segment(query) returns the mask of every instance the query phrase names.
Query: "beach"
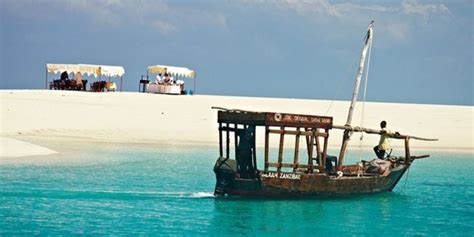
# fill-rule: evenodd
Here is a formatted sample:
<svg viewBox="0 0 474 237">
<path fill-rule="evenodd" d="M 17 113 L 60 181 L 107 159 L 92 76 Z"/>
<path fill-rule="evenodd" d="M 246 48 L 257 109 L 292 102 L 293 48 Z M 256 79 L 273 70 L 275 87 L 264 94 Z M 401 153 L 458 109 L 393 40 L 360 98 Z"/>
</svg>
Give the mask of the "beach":
<svg viewBox="0 0 474 237">
<path fill-rule="evenodd" d="M 218 154 L 217 112 L 212 106 L 260 111 L 272 111 L 323 115 L 334 116 L 334 124 L 344 124 L 349 102 L 338 101 L 239 97 L 198 95 L 192 96 L 173 96 L 127 92 L 105 93 L 33 90 L 8 90 L 1 93 L 0 203 L 2 221 L 1 236 L 32 235 L 182 235 L 196 234 L 232 236 L 236 235 L 283 236 L 316 233 L 323 235 L 376 235 L 384 232 L 390 235 L 472 235 L 474 181 L 469 177 L 474 166 L 472 142 L 472 107 L 381 103 L 366 103 L 364 127 L 377 128 L 381 119 L 387 120 L 389 127 L 403 134 L 439 138 L 438 142 L 412 141 L 411 155 L 431 154 L 431 158 L 414 162 L 393 192 L 345 197 L 324 197 L 287 199 L 263 198 L 216 198 L 213 193 L 216 183 L 216 176 L 213 170 Z M 372 148 L 380 136 L 366 134 L 360 143 L 360 134 L 354 133 L 345 161 L 351 163 L 375 157 Z M 332 129 L 330 133 L 328 154 L 337 155 L 341 140 L 342 130 Z M 263 131 L 257 131 L 257 168 L 263 168 Z M 286 135 L 283 161 L 293 160 L 294 142 Z M 404 154 L 403 141 L 392 139 L 395 154 Z M 360 126 L 362 103 L 358 103 L 352 125 Z M 270 147 L 270 154 L 277 154 L 279 147 Z M 274 134 L 274 144 L 278 144 L 278 134 Z M 269 159 L 276 161 L 276 155 Z"/>
<path fill-rule="evenodd" d="M 131 92 L 97 93 L 70 91 L 24 90 L 0 90 L 1 114 L 1 157 L 25 156 L 50 154 L 54 152 L 48 148 L 33 147 L 36 140 L 49 140 L 69 142 L 79 141 L 116 143 L 173 145 L 171 144 L 208 145 L 218 144 L 217 111 L 212 106 L 253 111 L 280 112 L 332 116 L 335 124 L 344 126 L 350 101 L 246 97 L 200 95 L 188 96 L 164 95 Z M 367 102 L 357 104 L 354 114 L 352 125 L 378 129 L 381 120 L 387 120 L 389 128 L 402 134 L 432 138 L 439 138 L 437 142 L 411 140 L 411 147 L 415 149 L 433 150 L 438 149 L 472 153 L 474 149 L 473 106 L 412 104 Z M 359 134 L 354 134 L 349 146 L 371 149 L 377 142 L 380 136 L 365 134 L 361 142 Z M 339 147 L 342 137 L 342 130 L 334 129 L 330 132 L 329 146 L 335 148 Z M 257 145 L 261 146 L 263 142 L 261 131 L 257 131 Z M 403 147 L 403 141 L 392 140 L 393 147 Z M 364 106 L 364 117 L 360 114 Z"/>
</svg>

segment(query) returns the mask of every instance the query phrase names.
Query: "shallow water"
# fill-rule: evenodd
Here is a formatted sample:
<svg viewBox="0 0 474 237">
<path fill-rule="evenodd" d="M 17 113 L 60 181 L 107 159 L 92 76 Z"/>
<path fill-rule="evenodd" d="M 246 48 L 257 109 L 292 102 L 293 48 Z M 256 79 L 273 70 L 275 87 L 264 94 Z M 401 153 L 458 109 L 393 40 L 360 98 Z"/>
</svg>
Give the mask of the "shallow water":
<svg viewBox="0 0 474 237">
<path fill-rule="evenodd" d="M 107 144 L 88 146 L 83 144 L 79 147 L 64 148 L 59 154 L 0 161 L 0 235 L 28 235 L 33 234 L 56 235 L 83 234 L 103 235 L 108 234 L 147 235 L 160 234 L 261 235 L 385 235 L 392 236 L 409 235 L 474 236 L 474 180 L 472 176 L 474 161 L 472 154 L 434 153 L 431 158 L 416 161 L 394 191 L 382 194 L 336 198 L 312 199 L 286 199 L 282 200 L 233 198 L 216 199 L 212 197 L 215 181 L 212 168 L 218 154 L 216 147 L 172 147 L 134 146 L 119 144 Z M 349 155 L 356 161 L 361 154 L 355 152 Z"/>
</svg>

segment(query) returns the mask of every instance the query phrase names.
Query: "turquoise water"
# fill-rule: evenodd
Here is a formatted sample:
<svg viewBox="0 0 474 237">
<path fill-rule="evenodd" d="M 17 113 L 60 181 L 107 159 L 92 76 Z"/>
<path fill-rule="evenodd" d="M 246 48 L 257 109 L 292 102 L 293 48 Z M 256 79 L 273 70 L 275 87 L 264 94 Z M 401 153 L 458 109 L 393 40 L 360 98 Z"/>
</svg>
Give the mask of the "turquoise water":
<svg viewBox="0 0 474 237">
<path fill-rule="evenodd" d="M 212 197 L 215 179 L 212 168 L 218 154 L 215 147 L 163 147 L 104 144 L 100 146 L 89 146 L 83 145 L 79 148 L 64 149 L 60 154 L 3 161 L 0 165 L 0 235 L 68 235 L 75 234 L 108 235 L 181 235 L 199 234 L 221 236 L 234 235 L 259 235 L 364 236 L 424 236 L 474 236 L 474 180 L 472 176 L 474 165 L 473 154 L 433 153 L 432 158 L 416 161 L 408 173 L 408 179 L 403 178 L 394 192 L 373 195 L 328 199 L 285 200 L 232 198 L 216 199 Z"/>
</svg>

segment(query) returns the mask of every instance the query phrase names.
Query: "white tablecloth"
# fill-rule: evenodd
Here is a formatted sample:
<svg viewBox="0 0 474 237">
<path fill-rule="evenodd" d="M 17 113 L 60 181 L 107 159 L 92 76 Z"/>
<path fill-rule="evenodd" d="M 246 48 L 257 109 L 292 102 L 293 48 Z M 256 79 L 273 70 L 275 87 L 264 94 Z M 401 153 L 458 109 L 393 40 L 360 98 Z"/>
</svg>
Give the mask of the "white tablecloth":
<svg viewBox="0 0 474 237">
<path fill-rule="evenodd" d="M 176 84 L 171 85 L 165 84 L 159 84 L 151 83 L 147 85 L 147 92 L 151 93 L 168 94 L 181 94 L 181 89 L 180 85 L 174 85 Z"/>
</svg>

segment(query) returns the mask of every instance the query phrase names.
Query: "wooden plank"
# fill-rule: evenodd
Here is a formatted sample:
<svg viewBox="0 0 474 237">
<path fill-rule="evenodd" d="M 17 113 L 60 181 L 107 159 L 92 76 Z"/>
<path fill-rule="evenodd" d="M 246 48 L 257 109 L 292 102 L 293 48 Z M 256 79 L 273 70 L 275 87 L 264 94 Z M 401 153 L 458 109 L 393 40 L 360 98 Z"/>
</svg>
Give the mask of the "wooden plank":
<svg viewBox="0 0 474 237">
<path fill-rule="evenodd" d="M 216 107 L 212 108 L 219 109 L 218 114 L 218 122 L 225 123 L 233 123 L 253 125 L 285 126 L 297 127 L 324 128 L 332 128 L 333 121 L 332 117 L 311 115 L 295 114 L 284 113 L 262 112 L 256 112 L 240 110 L 229 110 L 224 108 Z"/>
<path fill-rule="evenodd" d="M 285 130 L 277 129 L 270 129 L 270 133 L 278 134 L 282 134 L 282 133 L 290 135 L 302 135 L 311 136 L 313 135 L 321 137 L 326 137 L 329 136 L 325 133 L 318 133 L 320 132 L 315 133 L 310 131 L 298 131 Z"/>
<path fill-rule="evenodd" d="M 286 134 L 282 133 L 280 135 L 279 149 L 278 156 L 278 164 L 280 164 L 280 165 L 277 169 L 277 172 L 280 173 L 281 171 L 281 164 L 283 159 L 284 140 L 284 135 Z M 282 125 L 281 129 L 283 130 L 284 128 Z"/>
<path fill-rule="evenodd" d="M 223 131 L 226 131 L 235 132 L 235 129 L 231 127 L 226 126 L 222 126 L 222 128 L 219 128 Z"/>
<path fill-rule="evenodd" d="M 266 124 L 265 119 L 266 121 L 266 113 L 255 112 L 233 111 L 218 111 L 218 122 L 225 123 L 234 123 L 252 125 L 264 125 Z"/>
<path fill-rule="evenodd" d="M 299 127 L 322 128 L 332 128 L 332 117 L 323 116 L 307 115 L 299 114 L 277 113 L 272 113 L 268 112 L 270 113 L 266 113 L 266 124 L 272 126 L 286 126 Z"/>
<path fill-rule="evenodd" d="M 296 171 L 298 162 L 299 154 L 299 150 L 300 134 L 300 127 L 297 127 L 297 132 L 295 140 L 295 146 L 294 155 L 294 159 L 293 163 L 296 165 L 293 167 L 293 171 Z"/>
<path fill-rule="evenodd" d="M 268 167 L 282 168 L 280 167 L 289 168 L 294 168 L 295 166 L 294 164 L 290 163 L 274 163 L 270 162 L 268 165 L 270 166 Z"/>
<path fill-rule="evenodd" d="M 264 162 L 265 160 L 264 167 L 265 165 L 264 169 L 267 173 L 268 169 L 269 157 L 269 128 L 267 125 L 265 128 L 265 139 L 264 156 Z"/>
</svg>

